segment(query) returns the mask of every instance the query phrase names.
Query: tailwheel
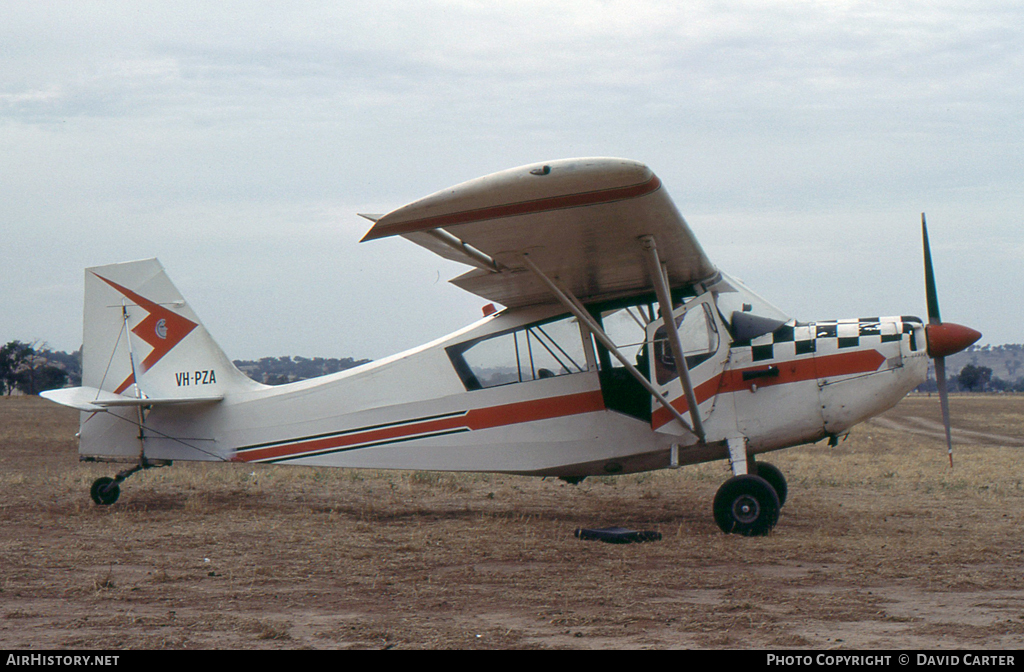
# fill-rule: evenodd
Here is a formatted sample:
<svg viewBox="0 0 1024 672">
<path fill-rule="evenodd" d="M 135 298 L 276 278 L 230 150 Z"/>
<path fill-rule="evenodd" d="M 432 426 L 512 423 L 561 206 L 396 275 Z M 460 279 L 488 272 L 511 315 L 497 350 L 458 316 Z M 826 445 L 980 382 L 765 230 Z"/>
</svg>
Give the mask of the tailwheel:
<svg viewBox="0 0 1024 672">
<path fill-rule="evenodd" d="M 713 508 L 715 520 L 723 532 L 739 534 L 746 536 L 760 536 L 767 535 L 777 523 L 781 506 L 776 491 L 768 481 L 761 477 L 748 474 L 731 477 L 722 485 L 715 496 Z"/>
<path fill-rule="evenodd" d="M 779 500 L 780 507 L 785 505 L 788 493 L 788 486 L 785 478 L 782 472 L 775 466 L 767 463 L 757 462 L 755 466 L 756 468 L 756 475 L 768 482 L 776 492 Z"/>
<path fill-rule="evenodd" d="M 91 497 L 95 504 L 100 505 L 110 505 L 116 502 L 119 497 L 120 491 L 118 481 L 113 478 L 107 477 L 102 477 L 95 480 L 91 487 L 90 492 Z"/>
<path fill-rule="evenodd" d="M 100 477 L 91 485 L 90 495 L 96 505 L 110 505 L 116 502 L 119 497 L 120 491 L 119 484 L 136 472 L 148 469 L 169 466 L 173 463 L 169 460 L 152 460 L 142 457 L 137 464 L 120 472 L 114 477 Z"/>
</svg>

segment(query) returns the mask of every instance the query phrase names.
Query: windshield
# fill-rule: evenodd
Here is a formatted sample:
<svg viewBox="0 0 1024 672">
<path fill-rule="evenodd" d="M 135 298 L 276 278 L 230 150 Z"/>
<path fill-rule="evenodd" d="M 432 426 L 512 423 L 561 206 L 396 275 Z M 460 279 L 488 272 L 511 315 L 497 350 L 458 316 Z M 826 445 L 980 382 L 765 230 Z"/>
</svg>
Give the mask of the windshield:
<svg viewBox="0 0 1024 672">
<path fill-rule="evenodd" d="M 742 341 L 751 339 L 774 330 L 791 319 L 788 315 L 752 291 L 737 279 L 722 273 L 721 279 L 709 288 L 714 296 L 718 311 L 737 341 Z"/>
</svg>

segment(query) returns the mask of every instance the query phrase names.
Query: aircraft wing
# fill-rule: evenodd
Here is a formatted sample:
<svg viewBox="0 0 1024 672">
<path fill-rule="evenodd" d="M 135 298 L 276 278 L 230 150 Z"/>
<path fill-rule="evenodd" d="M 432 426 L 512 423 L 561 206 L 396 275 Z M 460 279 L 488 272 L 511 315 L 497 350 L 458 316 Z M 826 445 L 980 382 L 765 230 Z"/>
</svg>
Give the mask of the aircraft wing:
<svg viewBox="0 0 1024 672">
<path fill-rule="evenodd" d="M 711 278 L 716 272 L 656 175 L 647 166 L 630 160 L 610 158 L 580 158 L 528 165 L 478 178 L 438 192 L 378 218 L 362 241 L 400 235 L 446 258 L 476 266 L 451 282 L 486 299 L 511 307 L 551 302 L 550 293 L 520 259 L 524 252 L 547 276 L 557 278 L 585 302 L 650 290 L 652 286 L 638 238 L 654 235 L 662 262 L 666 263 L 671 287 Z"/>
</svg>

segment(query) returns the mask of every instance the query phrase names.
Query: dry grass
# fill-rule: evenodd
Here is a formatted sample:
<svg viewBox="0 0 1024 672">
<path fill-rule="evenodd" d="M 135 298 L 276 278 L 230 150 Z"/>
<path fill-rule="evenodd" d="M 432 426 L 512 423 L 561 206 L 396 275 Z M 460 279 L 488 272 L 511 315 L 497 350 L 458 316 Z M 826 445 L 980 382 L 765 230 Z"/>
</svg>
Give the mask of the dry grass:
<svg viewBox="0 0 1024 672">
<path fill-rule="evenodd" d="M 768 458 L 788 475 L 791 495 L 776 531 L 765 539 L 722 536 L 711 518 L 710 501 L 727 474 L 722 462 L 677 471 L 592 479 L 574 487 L 558 481 L 505 476 L 185 464 L 138 474 L 122 486 L 121 500 L 112 507 L 94 507 L 87 494 L 91 480 L 116 468 L 76 462 L 77 414 L 35 398 L 0 399 L 0 642 L 5 647 L 109 648 L 506 648 L 703 647 L 723 648 L 1018 647 L 1024 644 L 1024 556 L 1019 537 L 1024 499 L 1021 448 L 976 443 L 957 446 L 957 467 L 950 472 L 942 441 L 869 422 L 834 449 L 821 444 L 779 452 Z M 1024 438 L 1024 397 L 954 398 L 954 424 L 969 429 Z M 664 541 L 625 547 L 577 541 L 574 528 L 612 525 L 661 531 Z M 886 416 L 895 422 L 938 417 L 937 399 L 910 397 Z"/>
</svg>

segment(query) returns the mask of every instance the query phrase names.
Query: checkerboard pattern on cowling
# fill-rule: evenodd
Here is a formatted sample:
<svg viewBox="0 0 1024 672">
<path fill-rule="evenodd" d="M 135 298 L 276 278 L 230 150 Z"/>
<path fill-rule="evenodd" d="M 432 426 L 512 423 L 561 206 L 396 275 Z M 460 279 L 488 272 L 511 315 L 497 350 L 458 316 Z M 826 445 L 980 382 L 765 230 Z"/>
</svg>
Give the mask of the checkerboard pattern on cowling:
<svg viewBox="0 0 1024 672">
<path fill-rule="evenodd" d="M 921 322 L 917 317 L 871 317 L 802 323 L 791 320 L 774 331 L 745 342 L 737 342 L 732 345 L 732 356 L 734 364 L 741 364 L 747 361 L 754 363 L 780 358 L 789 359 L 799 355 L 836 353 L 848 348 L 853 348 L 877 343 L 898 342 L 906 332 L 914 336 L 912 322 Z"/>
</svg>

